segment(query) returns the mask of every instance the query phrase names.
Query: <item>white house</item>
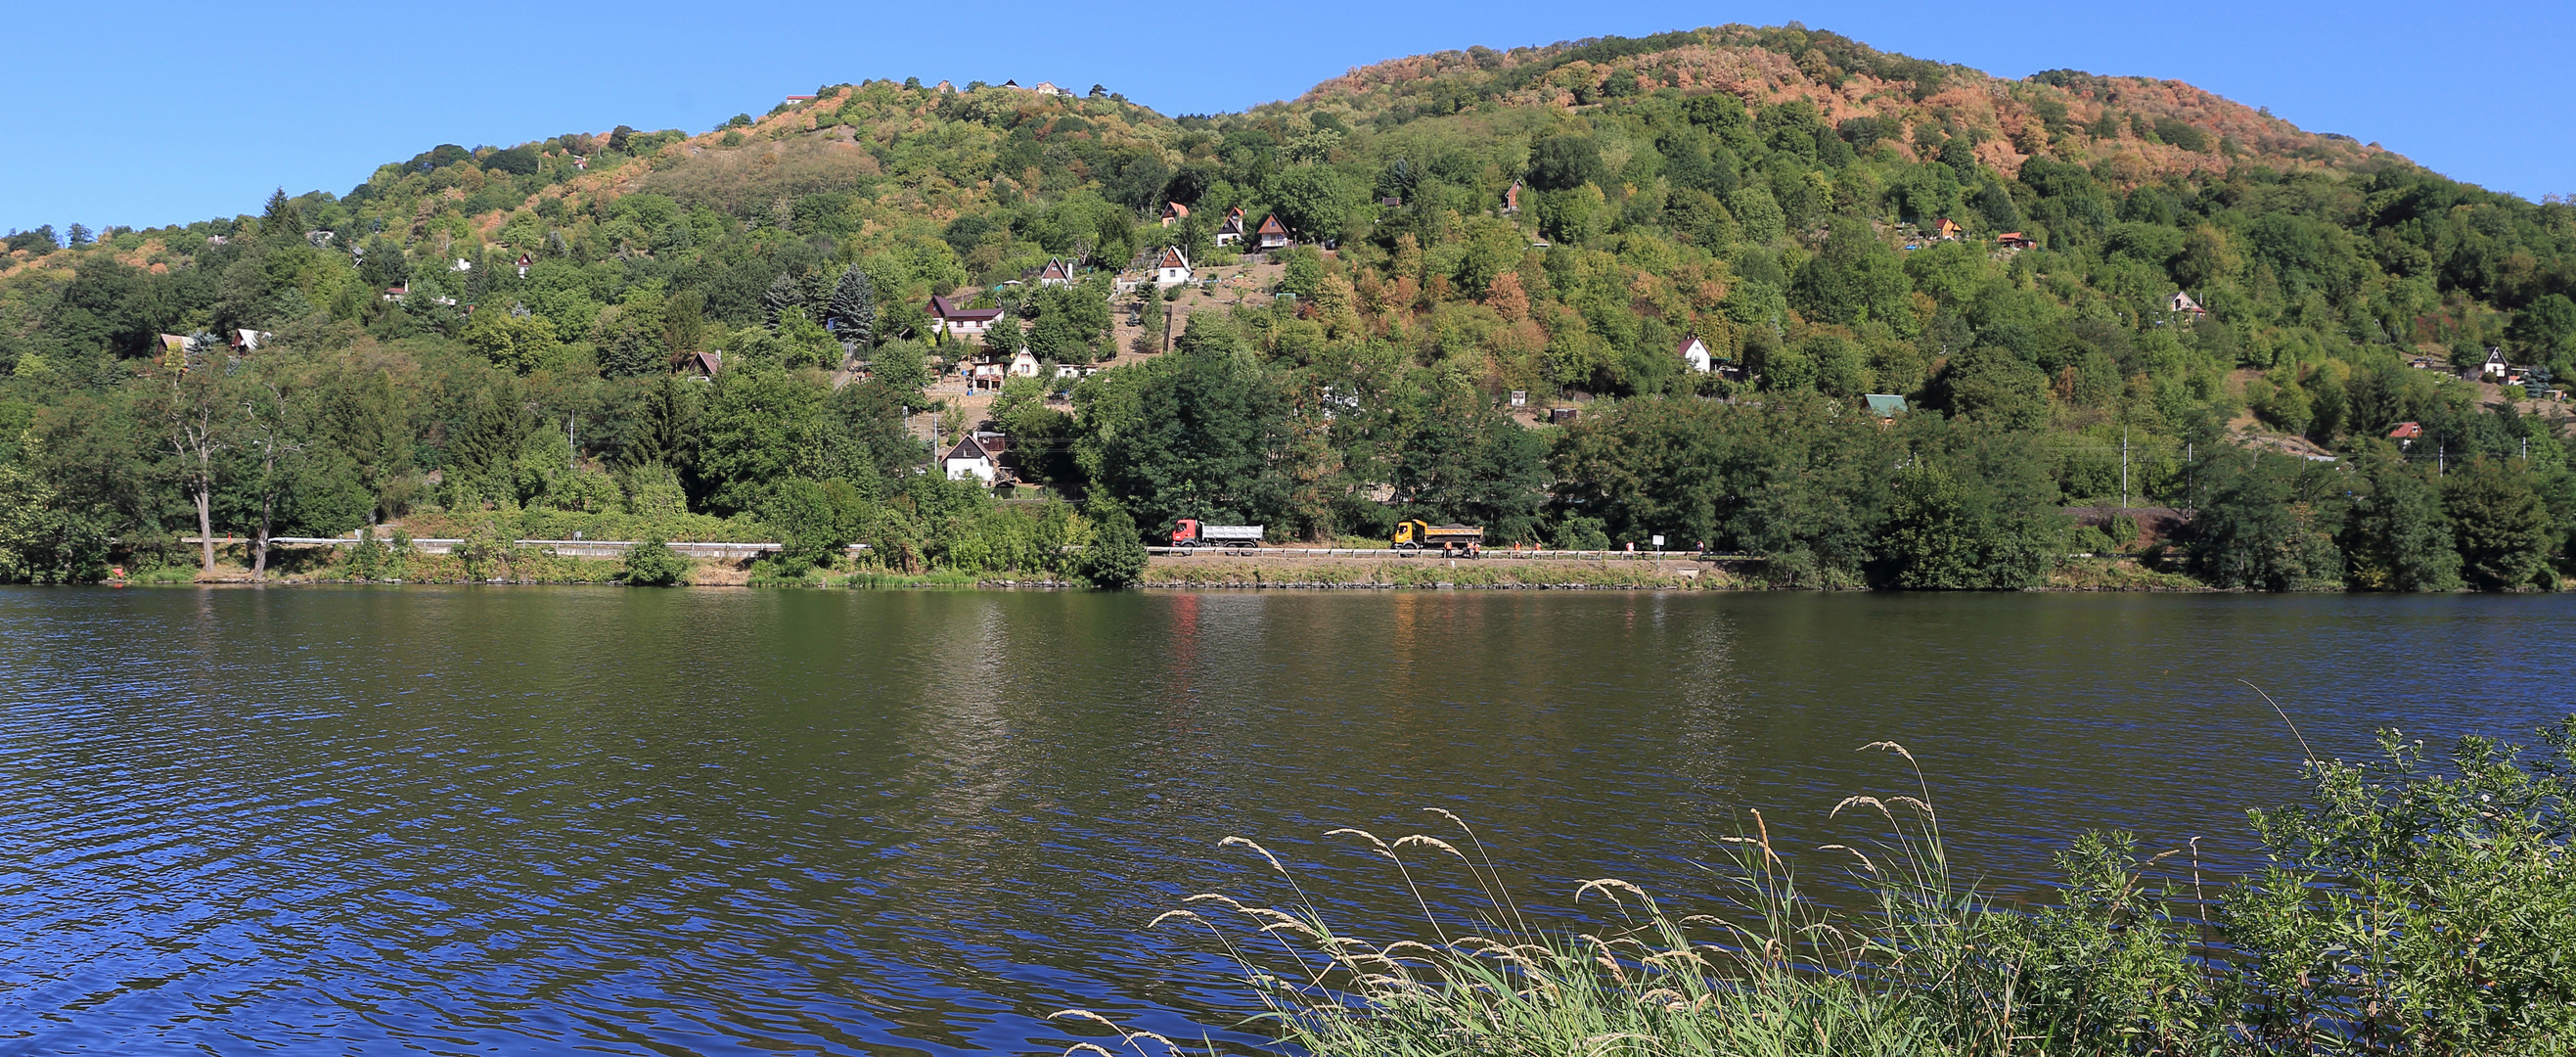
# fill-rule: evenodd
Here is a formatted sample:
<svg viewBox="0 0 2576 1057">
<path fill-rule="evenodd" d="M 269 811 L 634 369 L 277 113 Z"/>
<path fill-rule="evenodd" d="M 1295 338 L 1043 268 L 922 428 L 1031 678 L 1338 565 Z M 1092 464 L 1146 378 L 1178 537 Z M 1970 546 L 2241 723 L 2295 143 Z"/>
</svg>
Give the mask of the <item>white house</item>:
<svg viewBox="0 0 2576 1057">
<path fill-rule="evenodd" d="M 1284 248 L 1290 244 L 1289 233 L 1274 214 L 1266 217 L 1255 233 L 1255 243 L 1258 248 L 1265 250 Z"/>
<path fill-rule="evenodd" d="M 2177 291 L 2168 301 L 2169 311 L 2178 314 L 2187 314 L 2195 318 L 2207 316 L 2206 310 L 2185 292 Z"/>
<path fill-rule="evenodd" d="M 469 260 L 460 257 L 455 259 L 449 267 L 450 271 L 459 273 L 472 270 L 473 265 Z"/>
<path fill-rule="evenodd" d="M 532 254 L 522 253 L 516 263 L 517 276 L 522 279 L 526 278 L 529 271 L 533 264 Z"/>
<path fill-rule="evenodd" d="M 1694 335 L 1686 335 L 1681 341 L 1677 348 L 1678 353 L 1690 370 L 1699 373 L 1708 373 L 1712 367 L 1712 359 L 1709 351 L 1703 342 Z"/>
<path fill-rule="evenodd" d="M 1041 287 L 1073 285 L 1072 265 L 1060 259 L 1051 258 L 1038 274 L 1037 281 Z"/>
<path fill-rule="evenodd" d="M 1012 358 L 1007 369 L 1007 375 L 1015 377 L 1028 377 L 1033 378 L 1039 376 L 1039 362 L 1027 348 L 1023 347 Z"/>
<path fill-rule="evenodd" d="M 1214 244 L 1220 246 L 1240 243 L 1245 235 L 1245 211 L 1239 206 L 1228 208 L 1223 224 L 1215 234 Z"/>
<path fill-rule="evenodd" d="M 946 296 L 933 296 L 927 310 L 935 332 L 951 337 L 972 338 L 982 336 L 1004 312 L 1000 309 L 974 309 L 962 307 Z"/>
<path fill-rule="evenodd" d="M 1166 247 L 1157 264 L 1155 281 L 1158 289 L 1165 289 L 1190 282 L 1192 278 L 1192 269 L 1187 259 L 1178 247 Z"/>
<path fill-rule="evenodd" d="M 243 352 L 251 352 L 257 350 L 273 338 L 272 332 L 250 329 L 238 329 L 232 332 L 231 346 Z"/>
<path fill-rule="evenodd" d="M 2503 379 L 2510 371 L 2510 366 L 2501 348 L 2490 348 L 2486 359 L 2482 367 L 2480 377 L 2482 381 L 2488 379 Z"/>
<path fill-rule="evenodd" d="M 1000 472 L 998 460 L 1005 447 L 1004 438 L 999 434 L 978 432 L 963 438 L 945 457 L 946 478 L 950 480 L 963 480 L 971 477 L 988 486 L 994 484 Z"/>
</svg>

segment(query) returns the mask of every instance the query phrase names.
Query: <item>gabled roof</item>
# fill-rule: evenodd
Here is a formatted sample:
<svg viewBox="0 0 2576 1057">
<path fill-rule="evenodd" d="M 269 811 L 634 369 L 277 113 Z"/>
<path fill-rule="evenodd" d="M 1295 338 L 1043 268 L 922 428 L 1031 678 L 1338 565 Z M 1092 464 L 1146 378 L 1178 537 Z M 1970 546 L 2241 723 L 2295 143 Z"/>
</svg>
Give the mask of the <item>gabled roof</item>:
<svg viewBox="0 0 2576 1057">
<path fill-rule="evenodd" d="M 1276 216 L 1274 214 L 1266 216 L 1256 232 L 1262 235 L 1270 235 L 1275 234 L 1284 236 L 1288 233 Z"/>
<path fill-rule="evenodd" d="M 975 309 L 958 307 L 952 300 L 944 296 L 934 296 L 930 301 L 929 314 L 938 319 L 956 322 L 987 322 L 999 318 L 1004 312 L 1000 309 Z"/>
<path fill-rule="evenodd" d="M 2419 438 L 2423 433 L 2423 429 L 2419 422 L 2413 421 L 2406 421 L 2398 424 L 2388 435 L 2389 439 L 2409 440 Z"/>
<path fill-rule="evenodd" d="M 1177 268 L 1186 270 L 1191 266 L 1178 247 L 1166 247 L 1156 266 L 1159 269 Z"/>
<path fill-rule="evenodd" d="M 1904 413 L 1909 409 L 1904 396 L 1891 394 L 1865 394 L 1865 400 L 1872 414 L 1884 418 Z"/>
<path fill-rule="evenodd" d="M 985 448 L 979 438 L 970 435 L 959 442 L 944 458 L 949 459 L 991 459 L 994 452 Z"/>
<path fill-rule="evenodd" d="M 1058 279 L 1071 280 L 1071 266 L 1060 259 L 1051 258 L 1039 273 L 1039 277 L 1042 281 L 1048 279 Z"/>
<path fill-rule="evenodd" d="M 1700 346 L 1705 354 L 1706 348 L 1700 337 L 1690 334 L 1686 334 L 1679 341 L 1676 348 L 1676 354 L 1687 357 L 1693 346 Z"/>
<path fill-rule="evenodd" d="M 1190 211 L 1188 207 L 1178 202 L 1168 202 L 1164 213 L 1165 217 L 1175 219 L 1185 219 Z"/>
</svg>

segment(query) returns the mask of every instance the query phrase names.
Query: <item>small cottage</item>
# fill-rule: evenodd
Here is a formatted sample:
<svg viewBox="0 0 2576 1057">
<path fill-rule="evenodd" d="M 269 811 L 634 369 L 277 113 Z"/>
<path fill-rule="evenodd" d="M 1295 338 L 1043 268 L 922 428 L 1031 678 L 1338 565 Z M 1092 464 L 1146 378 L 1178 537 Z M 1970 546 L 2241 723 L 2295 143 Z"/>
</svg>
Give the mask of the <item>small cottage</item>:
<svg viewBox="0 0 2576 1057">
<path fill-rule="evenodd" d="M 245 353 L 256 351 L 273 338 L 272 332 L 249 329 L 237 329 L 232 331 L 229 343 L 233 348 Z"/>
<path fill-rule="evenodd" d="M 980 337 L 1003 315 L 1002 309 L 977 309 L 963 307 L 947 296 L 933 296 L 927 308 L 934 333 L 954 337 Z"/>
<path fill-rule="evenodd" d="M 522 279 L 526 278 L 533 263 L 532 255 L 523 252 L 519 257 L 516 263 L 517 276 Z"/>
<path fill-rule="evenodd" d="M 1516 215 L 1520 212 L 1520 201 L 1523 185 L 1521 181 L 1516 180 L 1504 191 L 1501 211 L 1505 216 Z"/>
<path fill-rule="evenodd" d="M 1178 247 L 1166 247 L 1157 263 L 1155 281 L 1157 289 L 1167 289 L 1190 282 L 1193 275 L 1190 263 Z"/>
<path fill-rule="evenodd" d="M 1178 221 L 1186 220 L 1189 213 L 1188 207 L 1178 202 L 1167 202 L 1166 208 L 1162 212 L 1160 220 L 1163 227 L 1168 227 Z"/>
<path fill-rule="evenodd" d="M 2185 292 L 2178 291 L 2168 301 L 2169 311 L 2176 314 L 2199 318 L 2207 315 L 2207 311 Z"/>
<path fill-rule="evenodd" d="M 2490 348 L 2481 369 L 2481 380 L 2500 379 L 2511 373 L 2509 364 L 2501 348 Z"/>
<path fill-rule="evenodd" d="M 1034 378 L 1040 374 L 1040 365 L 1030 350 L 1024 347 L 1011 358 L 1006 372 L 1009 376 Z"/>
<path fill-rule="evenodd" d="M 2004 233 L 1996 237 L 1995 244 L 1999 249 L 2016 252 L 2024 250 L 2036 249 L 2038 245 L 2035 239 L 2028 237 L 2025 233 L 2016 231 Z"/>
<path fill-rule="evenodd" d="M 1255 233 L 1255 244 L 1260 249 L 1269 250 L 1287 247 L 1291 242 L 1287 229 L 1273 213 L 1266 217 Z"/>
<path fill-rule="evenodd" d="M 1051 258 L 1038 273 L 1037 282 L 1042 287 L 1072 285 L 1074 281 L 1071 264 L 1060 259 Z"/>
<path fill-rule="evenodd" d="M 673 360 L 673 373 L 686 377 L 701 379 L 711 379 L 720 372 L 722 363 L 722 351 L 684 353 Z"/>
<path fill-rule="evenodd" d="M 1711 370 L 1712 358 L 1706 345 L 1696 335 L 1684 335 L 1676 351 L 1689 370 L 1699 373 L 1707 373 Z"/>
<path fill-rule="evenodd" d="M 1932 235 L 1937 240 L 1954 241 L 1960 238 L 1963 232 L 1962 227 L 1950 218 L 1943 217 L 1936 220 L 1932 227 Z"/>
<path fill-rule="evenodd" d="M 947 455 L 944 461 L 946 478 L 950 480 L 974 479 L 987 486 L 993 485 L 1002 474 L 999 460 L 1006 446 L 1002 434 L 977 432 L 962 439 Z"/>
<path fill-rule="evenodd" d="M 1883 423 L 1892 422 L 1894 418 L 1907 412 L 1908 406 L 1904 396 L 1892 394 L 1866 394 L 1864 398 L 1870 413 Z"/>
<path fill-rule="evenodd" d="M 1244 225 L 1245 211 L 1239 206 L 1228 209 L 1225 220 L 1216 233 L 1214 241 L 1216 245 L 1221 246 L 1240 243 L 1245 236 Z"/>
</svg>

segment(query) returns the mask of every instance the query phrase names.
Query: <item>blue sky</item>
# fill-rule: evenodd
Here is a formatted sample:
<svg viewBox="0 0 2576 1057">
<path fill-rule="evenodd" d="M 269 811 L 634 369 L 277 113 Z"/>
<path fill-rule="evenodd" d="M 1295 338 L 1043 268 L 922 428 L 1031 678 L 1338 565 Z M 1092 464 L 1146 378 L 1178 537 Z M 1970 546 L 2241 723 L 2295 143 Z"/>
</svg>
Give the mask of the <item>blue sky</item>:
<svg viewBox="0 0 2576 1057">
<path fill-rule="evenodd" d="M 166 224 L 256 211 L 270 189 L 347 191 L 379 166 L 445 142 L 500 145 L 617 125 L 704 131 L 740 110 L 760 114 L 784 95 L 874 77 L 1102 84 L 1168 114 L 1229 111 L 1293 95 L 1356 64 L 1475 44 L 1503 47 L 1722 24 L 1803 22 L 1891 50 L 2017 77 L 2051 67 L 2182 79 L 2316 130 L 2378 142 L 2447 175 L 2529 197 L 2576 191 L 2576 106 L 2557 71 L 2576 32 L 2576 4 L 2523 1 L 2458 5 L 2253 0 L 2237 4 L 1821 2 L 1677 3 L 1353 3 L 1176 5 L 980 3 L 689 5 L 653 1 L 334 6 L 314 3 L 26 3 L 7 16 L 18 47 L 0 103 L 0 228 Z"/>
</svg>

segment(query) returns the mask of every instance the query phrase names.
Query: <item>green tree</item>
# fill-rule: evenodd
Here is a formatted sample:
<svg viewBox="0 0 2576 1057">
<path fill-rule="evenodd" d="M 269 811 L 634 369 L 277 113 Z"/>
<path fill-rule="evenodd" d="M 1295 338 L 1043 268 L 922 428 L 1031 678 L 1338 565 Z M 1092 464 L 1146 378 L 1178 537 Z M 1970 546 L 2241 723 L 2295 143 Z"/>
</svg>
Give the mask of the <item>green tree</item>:
<svg viewBox="0 0 2576 1057">
<path fill-rule="evenodd" d="M 1888 324 L 1910 333 L 1914 320 L 1910 302 L 1911 284 L 1898 257 L 1864 221 L 1836 217 L 1821 251 L 1803 266 L 1791 291 L 1791 304 L 1809 319 L 1855 326 L 1873 321 Z"/>
<path fill-rule="evenodd" d="M 1081 432 L 1075 454 L 1086 478 L 1123 500 L 1147 524 L 1160 526 L 1182 516 L 1222 523 L 1262 523 L 1281 512 L 1287 489 L 1275 466 L 1289 436 L 1286 402 L 1275 378 L 1246 356 L 1221 351 L 1177 354 L 1100 374 L 1074 392 Z"/>
<path fill-rule="evenodd" d="M 109 535 L 94 513 L 65 505 L 58 494 L 37 477 L 15 466 L 0 462 L 0 582 L 66 583 L 94 582 L 106 578 Z"/>
<path fill-rule="evenodd" d="M 1269 197 L 1280 220 L 1299 236 L 1310 239 L 1333 236 L 1339 232 L 1348 208 L 1343 180 L 1333 168 L 1319 165 L 1304 165 L 1285 170 L 1274 179 Z"/>
<path fill-rule="evenodd" d="M 2301 500 L 2290 475 L 2267 466 L 2232 471 L 2202 506 L 2193 524 L 2192 561 L 2201 574 L 2222 587 L 2269 591 L 2312 590 L 2340 581 L 2345 565 L 2315 505 Z"/>
<path fill-rule="evenodd" d="M 2348 559 L 2347 584 L 2356 590 L 2443 591 L 2458 588 L 2460 561 L 2439 491 L 2400 459 L 2387 459 L 2371 464 L 2366 473 L 2366 486 L 2355 498 L 2340 541 Z"/>
<path fill-rule="evenodd" d="M 2454 526 L 2461 571 L 2471 587 L 2486 591 L 2514 590 L 2534 585 L 2543 575 L 2556 537 L 2548 512 L 2526 475 L 2504 462 L 2480 457 L 2445 478 L 2442 503 Z"/>
<path fill-rule="evenodd" d="M 778 482 L 760 508 L 760 519 L 778 534 L 783 545 L 778 559 L 793 570 L 838 564 L 849 545 L 858 541 L 866 531 L 870 510 L 866 499 L 845 480 L 819 482 L 800 477 Z"/>
<path fill-rule="evenodd" d="M 804 295 L 802 287 L 793 276 L 783 272 L 777 275 L 760 297 L 764 322 L 774 332 L 780 327 L 783 318 L 803 307 Z"/>
<path fill-rule="evenodd" d="M 1141 582 L 1150 557 L 1133 521 L 1121 508 L 1108 506 L 1096 509 L 1090 518 L 1091 538 L 1076 564 L 1076 574 L 1097 589 L 1122 590 Z"/>
<path fill-rule="evenodd" d="M 874 343 L 877 332 L 878 313 L 872 279 L 858 266 L 854 264 L 847 268 L 837 281 L 828 306 L 825 323 L 836 338 L 863 349 Z"/>
<path fill-rule="evenodd" d="M 477 313 L 460 336 L 466 346 L 498 367 L 524 375 L 534 369 L 545 355 L 557 346 L 557 335 L 552 323 L 546 317 L 501 311 Z"/>
<path fill-rule="evenodd" d="M 690 460 L 702 483 L 707 505 L 714 512 L 726 514 L 762 508 L 772 491 L 789 478 L 811 478 L 825 432 L 823 406 L 828 390 L 777 370 L 725 370 L 716 378 L 696 419 Z"/>
<path fill-rule="evenodd" d="M 1600 180 L 1603 175 L 1603 164 L 1599 146 L 1591 136 L 1569 132 L 1547 137 L 1532 145 L 1528 173 L 1529 186 L 1540 191 L 1559 191 L 1570 190 Z"/>
</svg>

